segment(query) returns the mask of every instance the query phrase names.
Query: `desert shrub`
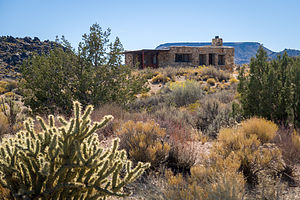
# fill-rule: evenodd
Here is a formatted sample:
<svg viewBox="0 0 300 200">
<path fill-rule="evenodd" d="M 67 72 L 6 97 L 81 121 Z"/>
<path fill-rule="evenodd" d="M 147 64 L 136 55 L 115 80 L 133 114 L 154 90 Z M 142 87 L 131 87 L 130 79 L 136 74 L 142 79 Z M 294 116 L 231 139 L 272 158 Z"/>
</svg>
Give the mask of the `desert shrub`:
<svg viewBox="0 0 300 200">
<path fill-rule="evenodd" d="M 208 135 L 212 137 L 216 137 L 218 132 L 219 132 L 220 128 L 224 127 L 229 126 L 235 123 L 235 119 L 233 115 L 232 114 L 231 105 L 229 104 L 230 105 L 221 104 L 218 100 L 211 97 L 202 100 L 201 105 L 198 110 L 195 117 L 196 119 L 196 128 L 202 132 L 203 134 Z"/>
<path fill-rule="evenodd" d="M 207 83 L 211 85 L 212 86 L 213 86 L 217 83 L 216 82 L 214 78 L 209 78 L 208 80 L 207 78 Z"/>
<path fill-rule="evenodd" d="M 208 66 L 210 67 L 206 67 L 202 68 L 201 73 L 200 71 L 200 76 L 202 77 L 213 78 L 218 81 L 221 82 L 224 80 L 224 81 L 228 81 L 230 77 L 230 74 L 227 72 L 220 70 L 219 70 L 212 66 Z"/>
<path fill-rule="evenodd" d="M 173 129 L 166 124 L 171 123 L 179 125 L 183 128 L 186 128 L 190 130 L 194 125 L 195 124 L 193 116 L 191 113 L 185 110 L 176 108 L 177 107 L 171 106 L 167 106 L 165 105 L 155 112 L 152 115 L 156 121 L 160 124 L 161 127 L 165 128 L 169 135 L 172 135 L 170 131 Z"/>
<path fill-rule="evenodd" d="M 164 84 L 170 81 L 170 78 L 164 74 L 158 73 L 160 74 L 158 74 L 154 77 L 152 78 L 151 82 L 154 84 L 162 83 Z"/>
<path fill-rule="evenodd" d="M 147 176 L 142 176 L 138 179 L 132 183 L 128 185 L 128 188 L 133 188 L 133 193 L 131 197 L 129 198 L 124 198 L 127 200 L 131 199 L 133 200 L 137 199 L 144 200 L 165 200 L 166 198 L 164 194 L 164 189 L 167 185 L 167 181 L 163 173 L 164 172 L 148 171 Z M 114 199 L 108 199 L 111 200 L 118 200 L 121 198 L 116 198 Z"/>
<path fill-rule="evenodd" d="M 157 95 L 152 95 L 148 97 L 144 98 L 139 98 L 129 104 L 128 107 L 131 111 L 139 111 L 145 110 L 149 112 L 154 112 L 159 109 L 166 104 L 168 104 L 167 100 L 165 96 L 161 94 L 155 94 Z"/>
<path fill-rule="evenodd" d="M 22 126 L 21 121 L 22 121 L 24 116 L 22 112 L 22 110 L 19 104 L 16 102 L 15 97 L 13 94 L 12 96 L 0 99 L 0 112 L 6 117 L 9 127 L 9 132 L 6 133 L 14 133 L 18 131 L 19 131 Z"/>
<path fill-rule="evenodd" d="M 166 133 L 164 129 L 160 128 L 158 124 L 153 121 L 143 122 L 135 122 L 130 120 L 122 125 L 121 129 L 117 133 L 120 138 L 120 147 L 126 150 L 128 154 L 130 159 L 131 159 L 136 163 L 140 161 L 145 162 L 151 162 L 151 169 L 156 169 L 167 160 L 169 153 L 170 149 L 170 145 L 166 142 L 164 140 Z"/>
<path fill-rule="evenodd" d="M 104 127 L 96 132 L 99 136 L 101 140 L 102 139 L 107 140 L 108 137 L 115 137 L 118 131 L 121 127 L 123 123 L 129 121 L 129 120 L 136 121 L 146 121 L 149 119 L 149 115 L 145 112 L 137 111 L 139 112 L 130 111 L 130 112 L 125 108 L 117 104 L 112 103 L 110 104 L 106 104 L 95 109 L 96 110 L 92 113 L 91 118 L 94 121 L 98 121 L 110 113 L 114 116 L 114 120 L 110 122 Z"/>
<path fill-rule="evenodd" d="M 142 93 L 140 96 L 140 98 L 147 98 L 151 95 L 148 93 Z"/>
<path fill-rule="evenodd" d="M 174 172 L 178 173 L 178 172 L 186 174 L 190 172 L 190 168 L 195 164 L 196 160 L 196 146 L 195 142 L 184 140 L 180 140 L 171 139 L 170 143 L 172 145 L 171 146 L 168 159 L 168 167 L 172 169 Z"/>
<path fill-rule="evenodd" d="M 0 159 L 1 163 L 0 167 L 1 185 L 5 188 L 9 189 L 13 198 L 18 199 L 85 199 L 89 198 L 98 199 L 104 199 L 108 196 L 125 196 L 129 194 L 123 191 L 123 187 L 136 179 L 150 165 L 139 162 L 136 167 L 132 169 L 131 162 L 127 159 L 125 150 L 118 151 L 118 140 L 114 140 L 112 147 L 106 150 L 100 147 L 98 137 L 94 132 L 105 125 L 113 116 L 105 116 L 101 122 L 91 123 L 90 116 L 93 109 L 92 106 L 88 106 L 82 114 L 81 110 L 81 106 L 78 102 L 74 102 L 74 117 L 67 121 L 63 118 L 59 117 L 62 126 L 58 127 L 55 124 L 54 116 L 50 115 L 46 124 L 42 118 L 38 118 L 42 128 L 41 132 L 35 132 L 33 122 L 33 120 L 29 118 L 25 123 L 26 130 L 20 132 L 15 136 L 8 138 L 4 138 L 0 146 Z"/>
<path fill-rule="evenodd" d="M 228 90 L 226 91 L 222 90 L 224 91 L 219 91 L 215 93 L 212 96 L 211 94 L 211 98 L 213 98 L 224 104 L 226 104 L 231 103 L 234 99 L 234 95 L 235 95 L 233 90 Z"/>
<path fill-rule="evenodd" d="M 192 167 L 191 172 L 191 177 L 192 183 L 190 187 L 194 189 L 192 193 L 198 193 L 202 198 L 200 199 L 215 200 L 221 200 L 225 199 L 232 200 L 237 200 L 241 199 L 244 195 L 244 186 L 245 182 L 243 176 L 237 172 L 237 166 L 234 159 L 223 160 L 219 158 L 216 160 L 211 160 L 213 161 L 212 165 L 208 166 L 200 166 L 200 165 Z"/>
<path fill-rule="evenodd" d="M 147 68 L 146 69 L 140 72 L 146 79 L 151 79 L 159 74 L 159 72 L 152 70 L 154 69 Z"/>
<path fill-rule="evenodd" d="M 0 138 L 5 134 L 11 133 L 10 132 L 10 127 L 8 121 L 6 117 L 3 113 L 0 112 Z"/>
<path fill-rule="evenodd" d="M 204 93 L 202 89 L 200 84 L 197 82 L 192 80 L 188 80 L 188 81 L 177 83 L 171 83 L 167 86 L 169 87 L 171 91 L 169 95 L 170 99 L 171 97 L 172 102 L 174 102 L 176 106 L 180 107 L 183 106 L 193 103 L 194 103 L 202 97 L 204 96 Z"/>
<path fill-rule="evenodd" d="M 285 166 L 280 149 L 273 144 L 265 143 L 267 144 L 262 145 L 256 134 L 250 134 L 245 133 L 242 127 L 237 128 L 232 128 L 222 129 L 219 134 L 217 141 L 214 146 L 212 150 L 215 154 L 220 155 L 225 159 L 231 156 L 236 156 L 240 164 L 239 170 L 243 172 L 245 178 L 250 185 L 256 185 L 258 182 L 259 175 L 262 174 L 276 175 L 284 170 Z"/>
<path fill-rule="evenodd" d="M 262 144 L 265 143 L 270 142 L 276 135 L 278 128 L 276 124 L 270 121 L 260 118 L 259 118 L 254 117 L 250 119 L 243 122 L 242 124 L 243 132 L 247 135 L 255 134 Z"/>
<path fill-rule="evenodd" d="M 292 175 L 292 167 L 300 163 L 300 155 L 299 140 L 299 136 L 296 131 L 287 129 L 288 128 L 281 127 L 279 131 L 278 130 L 278 134 L 275 138 L 275 142 L 280 148 L 282 152 L 283 158 L 286 163 L 290 168 L 290 170 L 286 172 L 290 175 Z M 290 180 L 293 182 L 294 182 L 294 180 Z"/>
<path fill-rule="evenodd" d="M 6 88 L 8 84 L 8 82 L 3 80 L 1 80 L 0 83 L 0 88 L 6 89 Z"/>
<path fill-rule="evenodd" d="M 8 80 L 7 82 L 6 89 L 9 91 L 11 91 L 15 89 L 16 87 L 17 89 L 17 81 L 13 80 Z"/>
<path fill-rule="evenodd" d="M 174 81 L 175 77 L 176 76 L 180 75 L 182 70 L 182 68 L 167 66 L 169 67 L 160 68 L 157 70 L 161 71 L 159 72 L 164 74 L 168 77 L 173 81 Z"/>
<path fill-rule="evenodd" d="M 195 112 L 201 105 L 198 99 L 195 103 L 189 104 L 185 107 L 188 111 Z"/>
<path fill-rule="evenodd" d="M 204 189 L 204 193 L 203 197 L 207 200 L 238 200 L 243 199 L 244 194 L 245 194 L 244 190 L 244 186 L 243 182 L 240 181 L 236 174 L 233 174 L 229 175 L 225 174 L 226 175 L 220 174 L 222 175 L 217 176 L 212 184 L 213 185 L 207 185 Z"/>
<path fill-rule="evenodd" d="M 0 184 L 0 200 L 6 200 L 11 199 L 9 194 L 9 190 L 5 188 L 3 188 Z"/>
<path fill-rule="evenodd" d="M 236 171 L 237 169 L 234 160 L 230 159 L 224 160 L 219 158 L 218 161 L 212 160 L 214 163 L 208 166 L 198 165 L 192 167 L 190 176 L 186 178 L 182 176 L 182 174 L 173 175 L 170 171 L 166 175 L 169 184 L 165 191 L 166 199 L 174 199 L 183 200 L 187 199 L 194 200 L 202 199 L 217 200 L 215 199 L 221 200 L 225 199 L 232 200 L 238 200 L 243 198 L 244 192 L 244 181 L 243 176 Z"/>
<path fill-rule="evenodd" d="M 297 148 L 296 149 L 300 150 L 300 135 L 296 133 L 298 132 L 294 131 L 292 135 L 292 141 L 293 145 Z"/>
<path fill-rule="evenodd" d="M 184 175 L 180 174 L 174 175 L 172 171 L 166 171 L 167 184 L 168 184 L 165 188 L 163 192 L 164 192 L 165 198 L 163 199 L 172 200 L 192 200 L 196 199 L 192 196 L 194 196 L 189 189 L 189 185 L 187 181 L 183 176 Z"/>
<path fill-rule="evenodd" d="M 234 84 L 238 83 L 238 80 L 235 78 L 230 78 L 229 82 L 231 83 L 229 84 Z"/>
<path fill-rule="evenodd" d="M 280 179 L 280 177 L 275 177 L 275 178 L 272 176 L 263 174 L 259 177 L 258 182 L 258 184 L 255 189 L 254 192 L 254 198 L 257 199 L 276 200 L 282 200 L 286 198 L 282 198 L 283 192 L 285 190 L 286 186 Z M 290 199 L 296 199 L 294 198 L 287 198 Z"/>
<path fill-rule="evenodd" d="M 0 94 L 2 94 L 6 92 L 7 90 L 4 88 L 0 87 Z"/>
<path fill-rule="evenodd" d="M 105 116 L 111 114 L 113 117 L 114 115 L 114 120 L 109 123 L 104 127 L 103 128 L 98 130 L 97 133 L 98 134 L 100 138 L 105 138 L 114 135 L 116 132 L 118 128 L 119 130 L 122 120 L 124 119 L 127 112 L 120 106 L 116 104 L 112 103 L 110 104 L 106 104 L 98 107 L 94 109 L 94 111 L 91 115 L 91 119 L 94 121 L 98 121 L 104 117 Z"/>
<path fill-rule="evenodd" d="M 3 95 L 7 98 L 12 98 L 16 95 L 12 92 L 7 92 Z"/>
</svg>

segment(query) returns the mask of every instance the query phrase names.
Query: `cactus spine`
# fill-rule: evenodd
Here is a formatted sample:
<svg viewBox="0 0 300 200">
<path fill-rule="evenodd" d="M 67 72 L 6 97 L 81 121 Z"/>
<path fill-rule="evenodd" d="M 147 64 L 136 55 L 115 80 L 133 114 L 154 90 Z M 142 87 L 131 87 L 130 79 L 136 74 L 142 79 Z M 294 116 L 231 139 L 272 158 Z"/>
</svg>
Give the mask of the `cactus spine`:
<svg viewBox="0 0 300 200">
<path fill-rule="evenodd" d="M 58 128 L 55 124 L 54 116 L 50 115 L 47 123 L 40 117 L 37 118 L 41 126 L 42 131 L 36 132 L 34 128 L 33 120 L 29 118 L 24 124 L 26 129 L 9 138 L 4 138 L 0 146 L 0 184 L 5 188 L 9 189 L 14 199 L 99 199 L 103 200 L 110 196 L 117 196 L 122 197 L 130 194 L 123 192 L 123 187 L 133 181 L 142 174 L 145 169 L 149 167 L 149 164 L 139 163 L 133 168 L 130 160 L 127 159 L 125 150 L 118 150 L 118 140 L 114 140 L 111 148 L 106 150 L 100 147 L 98 136 L 94 132 L 105 125 L 114 118 L 111 116 L 105 116 L 101 122 L 92 123 L 89 117 L 94 107 L 88 106 L 82 114 L 81 110 L 81 106 L 79 102 L 74 102 L 74 117 L 68 121 L 61 117 L 57 117 L 62 125 Z"/>
</svg>

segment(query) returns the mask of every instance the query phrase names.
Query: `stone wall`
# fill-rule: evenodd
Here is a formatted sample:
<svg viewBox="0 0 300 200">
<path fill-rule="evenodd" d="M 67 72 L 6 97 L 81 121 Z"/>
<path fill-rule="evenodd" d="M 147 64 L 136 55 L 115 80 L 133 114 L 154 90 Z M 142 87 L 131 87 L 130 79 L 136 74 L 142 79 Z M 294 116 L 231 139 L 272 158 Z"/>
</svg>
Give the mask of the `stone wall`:
<svg viewBox="0 0 300 200">
<path fill-rule="evenodd" d="M 170 50 L 166 52 L 159 52 L 158 60 L 159 62 L 159 67 L 173 66 L 177 67 L 194 66 L 199 66 L 200 64 L 199 56 L 202 54 L 206 55 L 206 61 L 205 65 L 209 65 L 209 54 L 214 54 L 214 62 L 215 66 L 220 68 L 221 69 L 232 69 L 234 65 L 234 48 L 230 47 L 218 46 L 214 46 L 192 47 L 187 47 L 189 46 L 184 47 L 180 46 L 181 47 L 170 47 Z M 190 62 L 175 62 L 175 58 L 176 54 L 190 54 L 190 58 L 191 58 Z M 224 65 L 218 65 L 218 56 L 220 55 L 224 55 L 225 63 Z"/>
<path fill-rule="evenodd" d="M 200 61 L 199 59 L 201 53 L 205 56 L 205 61 L 204 65 L 208 66 L 208 65 L 212 64 L 217 67 L 221 69 L 225 69 L 232 70 L 234 63 L 234 48 L 230 47 L 220 46 L 208 46 L 198 47 L 180 46 L 175 47 L 169 47 L 169 50 L 159 51 L 157 59 L 158 65 L 160 67 L 164 67 L 171 66 L 175 67 L 200 66 Z M 134 66 L 137 62 L 141 63 L 141 57 L 137 54 L 131 53 L 129 52 L 125 54 L 125 61 L 126 65 Z M 189 54 L 190 60 L 189 62 L 175 62 L 176 54 Z M 223 55 L 225 60 L 224 65 L 218 65 L 219 61 L 219 55 Z M 209 63 L 209 54 L 214 54 L 214 63 Z"/>
</svg>

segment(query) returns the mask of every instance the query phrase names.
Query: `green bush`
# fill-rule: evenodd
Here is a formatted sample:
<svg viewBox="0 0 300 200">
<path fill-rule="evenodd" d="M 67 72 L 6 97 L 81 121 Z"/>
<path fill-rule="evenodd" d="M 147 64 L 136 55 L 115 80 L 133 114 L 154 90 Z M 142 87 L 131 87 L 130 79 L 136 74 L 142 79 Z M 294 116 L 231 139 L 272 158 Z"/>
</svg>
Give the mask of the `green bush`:
<svg viewBox="0 0 300 200">
<path fill-rule="evenodd" d="M 10 190 L 13 199 L 19 199 L 95 199 L 104 199 L 109 196 L 124 196 L 129 195 L 122 189 L 125 185 L 135 180 L 145 169 L 149 167 L 149 164 L 138 163 L 136 167 L 132 170 L 131 161 L 127 160 L 126 153 L 124 150 L 118 151 L 118 140 L 114 140 L 112 147 L 106 150 L 100 147 L 100 143 L 98 137 L 94 132 L 103 126 L 114 117 L 106 115 L 101 122 L 91 123 L 90 116 L 93 109 L 92 106 L 88 106 L 82 114 L 81 110 L 81 106 L 78 102 L 74 102 L 74 117 L 67 121 L 62 117 L 58 117 L 62 126 L 55 126 L 54 116 L 50 115 L 47 124 L 42 118 L 38 117 L 42 130 L 39 132 L 35 132 L 33 120 L 29 118 L 25 123 L 26 130 L 19 132 L 14 137 L 4 138 L 0 146 L 0 176 L 1 186 Z"/>
</svg>

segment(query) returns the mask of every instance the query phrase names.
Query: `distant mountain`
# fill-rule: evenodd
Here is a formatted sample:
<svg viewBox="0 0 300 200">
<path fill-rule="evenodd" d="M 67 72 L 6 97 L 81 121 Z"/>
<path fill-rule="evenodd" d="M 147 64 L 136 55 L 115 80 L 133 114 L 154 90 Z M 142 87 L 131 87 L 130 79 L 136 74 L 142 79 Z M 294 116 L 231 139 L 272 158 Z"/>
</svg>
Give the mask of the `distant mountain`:
<svg viewBox="0 0 300 200">
<path fill-rule="evenodd" d="M 255 57 L 256 54 L 258 49 L 261 44 L 257 42 L 224 42 L 223 45 L 226 46 L 234 47 L 235 49 L 235 63 L 238 64 L 246 64 L 250 62 L 251 58 L 251 57 Z M 184 42 L 180 43 L 168 43 L 162 44 L 156 47 L 156 49 L 160 49 L 172 46 L 195 46 L 195 47 L 211 45 L 211 43 L 207 42 Z M 269 49 L 265 47 L 264 48 L 268 55 L 270 59 L 275 59 L 278 55 L 282 55 L 286 50 L 288 54 L 290 56 L 299 56 L 300 54 L 300 50 L 288 49 L 286 49 L 280 52 L 274 52 Z"/>
</svg>

